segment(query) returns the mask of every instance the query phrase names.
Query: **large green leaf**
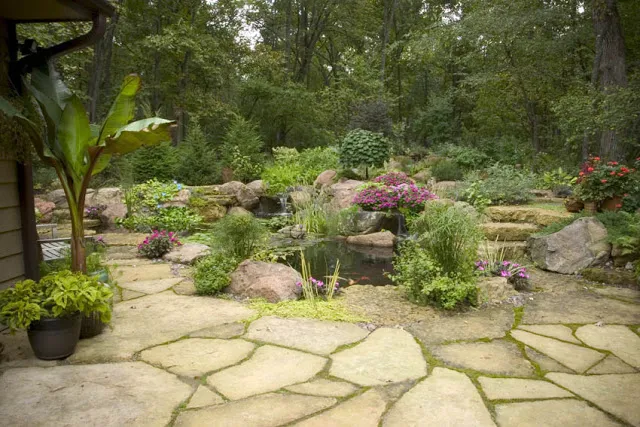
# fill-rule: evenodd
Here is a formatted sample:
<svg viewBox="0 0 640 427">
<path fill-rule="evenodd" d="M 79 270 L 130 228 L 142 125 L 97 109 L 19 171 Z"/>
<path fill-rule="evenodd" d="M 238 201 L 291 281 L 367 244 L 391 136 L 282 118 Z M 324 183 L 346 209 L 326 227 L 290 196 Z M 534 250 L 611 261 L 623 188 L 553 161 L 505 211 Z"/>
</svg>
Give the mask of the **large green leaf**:
<svg viewBox="0 0 640 427">
<path fill-rule="evenodd" d="M 174 125 L 174 121 L 158 118 L 150 118 L 133 122 L 119 129 L 114 136 L 105 140 L 105 154 L 125 154 L 135 150 L 143 146 L 152 146 L 171 139 L 170 128 Z"/>
<path fill-rule="evenodd" d="M 62 112 L 67 101 L 72 95 L 71 91 L 67 88 L 61 79 L 59 74 L 50 63 L 44 63 L 39 66 L 34 68 L 31 73 L 31 85 L 58 105 Z"/>
<path fill-rule="evenodd" d="M 54 156 L 44 142 L 38 126 L 19 112 L 9 101 L 4 98 L 0 97 L 0 110 L 9 118 L 11 118 L 19 122 L 22 127 L 29 137 L 37 153 L 42 160 L 50 164 Z"/>
<path fill-rule="evenodd" d="M 113 135 L 120 129 L 125 126 L 133 119 L 135 110 L 135 97 L 141 86 L 140 76 L 132 74 L 125 77 L 122 87 L 116 99 L 112 105 L 99 133 L 97 141 L 97 145 L 104 145 L 104 140 Z"/>
<path fill-rule="evenodd" d="M 88 164 L 88 148 L 92 137 L 88 119 L 82 103 L 78 97 L 74 95 L 68 99 L 68 101 L 63 111 L 61 119 L 58 127 L 57 138 L 62 148 L 64 155 L 64 162 L 69 170 L 73 174 L 78 182 L 87 170 Z"/>
</svg>

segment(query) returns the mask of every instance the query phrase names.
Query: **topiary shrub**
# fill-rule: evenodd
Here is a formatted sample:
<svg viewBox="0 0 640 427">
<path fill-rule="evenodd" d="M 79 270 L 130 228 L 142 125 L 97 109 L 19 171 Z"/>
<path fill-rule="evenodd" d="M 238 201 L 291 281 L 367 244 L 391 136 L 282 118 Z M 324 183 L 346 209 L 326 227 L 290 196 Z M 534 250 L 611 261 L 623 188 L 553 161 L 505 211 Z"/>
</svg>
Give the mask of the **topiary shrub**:
<svg viewBox="0 0 640 427">
<path fill-rule="evenodd" d="M 389 159 L 390 151 L 389 141 L 381 134 L 360 129 L 356 129 L 348 133 L 342 142 L 340 149 L 340 162 L 344 167 L 351 168 L 364 167 L 366 176 L 368 179 L 368 168 L 375 166 L 381 167 Z"/>
<path fill-rule="evenodd" d="M 463 179 L 463 170 L 456 162 L 451 160 L 446 159 L 440 161 L 433 166 L 432 165 L 431 172 L 432 176 L 438 181 L 458 181 Z"/>
</svg>

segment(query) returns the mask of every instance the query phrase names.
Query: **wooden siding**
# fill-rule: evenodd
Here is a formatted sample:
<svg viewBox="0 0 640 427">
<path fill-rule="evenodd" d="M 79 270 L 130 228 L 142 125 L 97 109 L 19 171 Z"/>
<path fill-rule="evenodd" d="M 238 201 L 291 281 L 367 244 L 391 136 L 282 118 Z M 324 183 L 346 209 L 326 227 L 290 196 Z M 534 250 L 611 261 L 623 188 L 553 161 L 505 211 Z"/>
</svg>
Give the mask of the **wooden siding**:
<svg viewBox="0 0 640 427">
<path fill-rule="evenodd" d="M 19 197 L 17 179 L 17 170 L 15 161 L 7 160 L 0 160 L 0 289 L 9 286 L 23 277 L 25 273 L 23 255 L 23 249 L 19 203 Z"/>
</svg>

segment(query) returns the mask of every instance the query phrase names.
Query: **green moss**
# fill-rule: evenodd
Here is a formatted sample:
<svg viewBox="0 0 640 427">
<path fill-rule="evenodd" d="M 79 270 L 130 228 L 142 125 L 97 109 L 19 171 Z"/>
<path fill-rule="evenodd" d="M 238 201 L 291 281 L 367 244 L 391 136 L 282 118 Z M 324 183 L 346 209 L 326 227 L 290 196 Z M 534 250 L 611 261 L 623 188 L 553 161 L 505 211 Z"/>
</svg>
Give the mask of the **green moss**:
<svg viewBox="0 0 640 427">
<path fill-rule="evenodd" d="M 284 301 L 277 303 L 270 303 L 264 300 L 256 299 L 249 303 L 250 307 L 258 312 L 257 317 L 268 316 L 276 316 L 286 318 L 294 318 L 298 317 L 322 320 L 352 322 L 350 323 L 363 322 L 367 322 L 367 319 L 352 312 L 341 302 L 337 300 L 325 301 L 310 301 L 306 300 L 292 301 Z"/>
<path fill-rule="evenodd" d="M 586 268 L 581 271 L 582 278 L 595 282 L 613 285 L 628 286 L 635 287 L 638 282 L 634 273 L 630 271 L 598 268 Z"/>
</svg>

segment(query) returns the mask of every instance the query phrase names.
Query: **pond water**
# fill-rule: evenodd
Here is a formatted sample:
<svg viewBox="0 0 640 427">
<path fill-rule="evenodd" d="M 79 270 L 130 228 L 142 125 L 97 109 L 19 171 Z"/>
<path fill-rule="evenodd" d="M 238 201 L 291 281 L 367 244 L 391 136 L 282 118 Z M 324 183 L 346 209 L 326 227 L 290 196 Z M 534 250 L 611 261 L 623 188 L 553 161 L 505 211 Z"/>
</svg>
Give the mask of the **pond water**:
<svg viewBox="0 0 640 427">
<path fill-rule="evenodd" d="M 374 285 L 387 285 L 394 284 L 383 273 L 388 272 L 393 272 L 392 260 L 393 256 L 393 248 L 376 248 L 348 245 L 344 241 L 334 240 L 320 240 L 301 248 L 307 261 L 311 266 L 311 273 L 314 278 L 323 278 L 332 274 L 338 259 L 340 260 L 340 277 L 345 280 L 339 280 L 343 286 L 347 284 Z M 300 272 L 300 258 L 299 253 L 286 262 Z"/>
</svg>

